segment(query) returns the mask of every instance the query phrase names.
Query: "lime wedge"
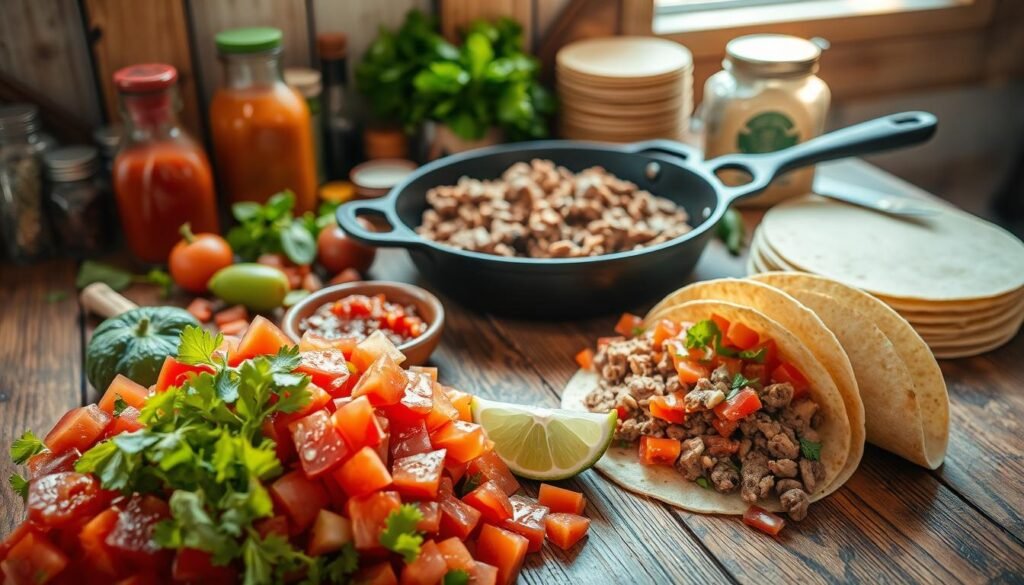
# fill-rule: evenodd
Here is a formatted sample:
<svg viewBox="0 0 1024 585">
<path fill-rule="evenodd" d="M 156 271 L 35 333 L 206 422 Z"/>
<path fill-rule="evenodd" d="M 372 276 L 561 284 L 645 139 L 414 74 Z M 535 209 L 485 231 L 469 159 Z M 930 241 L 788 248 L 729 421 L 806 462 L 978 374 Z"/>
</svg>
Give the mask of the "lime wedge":
<svg viewBox="0 0 1024 585">
<path fill-rule="evenodd" d="M 495 443 L 495 450 L 515 474 L 526 478 L 540 480 L 558 480 L 572 477 L 594 465 L 606 451 L 611 442 L 616 425 L 617 415 L 615 411 L 606 414 L 590 413 L 559 409 L 549 409 L 492 401 L 475 397 L 472 403 L 473 420 L 483 427 L 489 439 Z"/>
</svg>

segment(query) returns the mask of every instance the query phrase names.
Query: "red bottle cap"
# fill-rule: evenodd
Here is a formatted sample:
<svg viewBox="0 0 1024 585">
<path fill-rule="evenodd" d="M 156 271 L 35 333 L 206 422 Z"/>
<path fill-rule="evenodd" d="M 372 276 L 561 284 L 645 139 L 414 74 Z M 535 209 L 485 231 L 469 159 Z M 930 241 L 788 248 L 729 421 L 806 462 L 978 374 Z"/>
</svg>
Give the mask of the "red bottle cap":
<svg viewBox="0 0 1024 585">
<path fill-rule="evenodd" d="M 165 90 L 175 85 L 178 74 L 176 68 L 166 64 L 154 63 L 150 64 L 139 64 L 126 67 L 115 72 L 113 76 L 114 83 L 119 91 L 129 93 L 144 93 Z"/>
</svg>

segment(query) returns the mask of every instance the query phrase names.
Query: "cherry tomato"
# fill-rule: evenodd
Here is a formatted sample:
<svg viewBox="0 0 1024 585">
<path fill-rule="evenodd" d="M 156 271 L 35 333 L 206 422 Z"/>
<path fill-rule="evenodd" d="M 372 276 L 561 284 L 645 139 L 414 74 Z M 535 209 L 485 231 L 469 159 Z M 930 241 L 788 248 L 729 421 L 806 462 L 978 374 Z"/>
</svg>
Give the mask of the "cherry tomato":
<svg viewBox="0 0 1024 585">
<path fill-rule="evenodd" d="M 196 294 L 207 293 L 207 283 L 216 272 L 233 263 L 233 253 L 229 244 L 220 235 L 209 233 L 193 234 L 186 223 L 181 229 L 183 239 L 176 244 L 170 254 L 168 264 L 170 273 L 176 284 L 184 290 Z"/>
<path fill-rule="evenodd" d="M 367 271 L 373 262 L 376 252 L 374 248 L 359 243 L 352 239 L 336 224 L 322 229 L 317 239 L 318 249 L 318 261 L 330 273 L 338 273 L 349 268 L 353 268 L 361 273 Z M 373 229 L 367 220 L 360 218 L 358 219 L 368 231 Z"/>
</svg>

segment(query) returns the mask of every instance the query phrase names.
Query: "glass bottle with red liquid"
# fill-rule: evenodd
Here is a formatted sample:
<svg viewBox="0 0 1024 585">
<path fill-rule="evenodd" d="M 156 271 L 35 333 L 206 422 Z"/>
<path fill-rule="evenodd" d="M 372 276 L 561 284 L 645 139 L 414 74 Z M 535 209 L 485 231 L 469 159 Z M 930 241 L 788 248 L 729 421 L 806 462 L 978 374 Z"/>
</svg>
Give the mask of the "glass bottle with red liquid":
<svg viewBox="0 0 1024 585">
<path fill-rule="evenodd" d="M 120 95 L 121 108 L 126 130 L 125 141 L 114 162 L 112 180 L 122 227 L 128 246 L 137 258 L 148 263 L 166 263 L 170 250 L 180 238 L 179 229 L 182 224 L 190 222 L 193 232 L 218 232 L 218 225 L 214 185 L 211 167 L 203 148 L 186 133 L 179 123 L 177 113 L 180 108 L 176 90 L 177 71 L 173 66 L 162 64 L 139 64 L 118 70 L 114 75 L 114 83 Z"/>
</svg>

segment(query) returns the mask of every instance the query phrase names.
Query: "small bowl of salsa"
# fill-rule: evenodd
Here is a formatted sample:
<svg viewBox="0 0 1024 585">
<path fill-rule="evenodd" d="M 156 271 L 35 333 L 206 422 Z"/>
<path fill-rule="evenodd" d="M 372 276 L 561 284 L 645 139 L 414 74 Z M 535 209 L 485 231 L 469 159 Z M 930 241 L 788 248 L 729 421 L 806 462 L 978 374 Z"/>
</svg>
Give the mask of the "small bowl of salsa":
<svg viewBox="0 0 1024 585">
<path fill-rule="evenodd" d="M 332 341 L 342 341 L 342 345 L 349 343 L 353 346 L 378 330 L 390 339 L 406 356 L 408 365 L 423 365 L 439 343 L 444 321 L 444 308 L 433 294 L 417 286 L 403 283 L 382 281 L 359 281 L 327 287 L 307 297 L 289 309 L 282 322 L 284 332 L 297 343 L 306 333 Z"/>
</svg>

